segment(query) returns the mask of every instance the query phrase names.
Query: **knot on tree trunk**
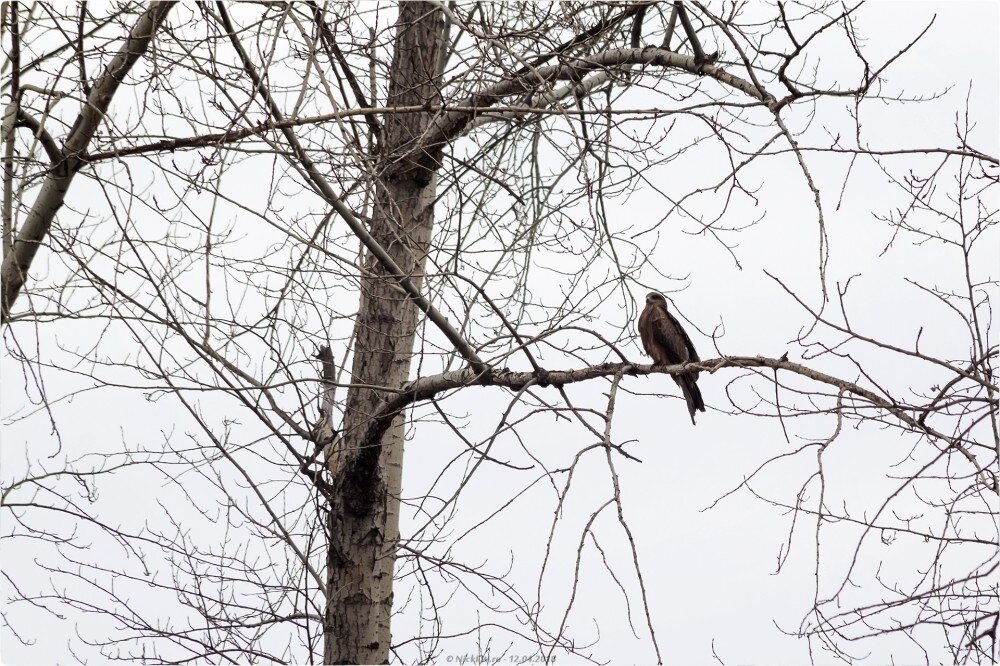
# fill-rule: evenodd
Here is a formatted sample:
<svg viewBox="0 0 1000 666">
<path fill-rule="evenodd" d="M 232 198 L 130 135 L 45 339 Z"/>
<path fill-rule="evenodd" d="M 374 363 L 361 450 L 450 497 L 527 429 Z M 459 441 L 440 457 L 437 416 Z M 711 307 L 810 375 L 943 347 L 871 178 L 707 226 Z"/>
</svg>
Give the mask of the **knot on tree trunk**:
<svg viewBox="0 0 1000 666">
<path fill-rule="evenodd" d="M 366 438 L 362 443 L 360 451 L 348 461 L 339 474 L 335 486 L 338 496 L 342 499 L 345 509 L 355 516 L 371 515 L 376 503 L 383 493 L 383 481 L 379 466 L 381 447 L 378 442 L 372 443 Z"/>
<path fill-rule="evenodd" d="M 431 184 L 434 174 L 441 168 L 442 158 L 442 149 L 439 145 L 431 147 L 422 147 L 408 152 L 388 165 L 385 174 L 385 180 L 393 182 L 409 182 L 420 188 L 426 187 Z"/>
</svg>

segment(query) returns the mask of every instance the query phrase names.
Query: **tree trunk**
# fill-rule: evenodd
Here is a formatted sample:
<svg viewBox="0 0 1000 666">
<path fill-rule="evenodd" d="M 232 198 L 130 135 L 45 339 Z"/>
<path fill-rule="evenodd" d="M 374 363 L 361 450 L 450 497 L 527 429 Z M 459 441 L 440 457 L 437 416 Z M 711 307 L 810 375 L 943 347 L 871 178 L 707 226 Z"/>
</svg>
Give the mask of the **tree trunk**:
<svg viewBox="0 0 1000 666">
<path fill-rule="evenodd" d="M 383 437 L 378 458 L 359 465 L 360 441 L 364 436 L 368 420 L 391 395 L 358 387 L 349 390 L 342 431 L 340 460 L 334 479 L 328 526 L 328 590 L 323 663 L 387 663 L 389 655 L 393 573 L 397 546 L 403 446 L 403 420 L 399 416 Z M 376 200 L 370 232 L 419 289 L 433 226 L 433 207 L 440 150 L 410 152 L 431 121 L 431 112 L 384 116 Z M 356 384 L 401 387 L 408 381 L 419 310 L 378 262 L 369 256 L 366 264 L 371 273 L 362 278 L 359 314 L 356 322 L 352 382 Z M 423 2 L 400 3 L 388 99 L 388 106 L 434 104 L 440 103 L 441 54 L 446 42 L 446 26 L 442 12 L 435 5 Z"/>
</svg>

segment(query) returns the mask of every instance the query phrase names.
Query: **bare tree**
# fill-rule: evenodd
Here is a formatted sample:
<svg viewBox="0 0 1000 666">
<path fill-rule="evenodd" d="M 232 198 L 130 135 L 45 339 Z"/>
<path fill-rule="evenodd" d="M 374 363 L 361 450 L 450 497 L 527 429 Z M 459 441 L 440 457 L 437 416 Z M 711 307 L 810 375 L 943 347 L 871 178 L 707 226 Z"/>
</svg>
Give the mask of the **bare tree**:
<svg viewBox="0 0 1000 666">
<path fill-rule="evenodd" d="M 405 663 L 471 658 L 498 661 L 607 658 L 609 649 L 582 628 L 589 586 L 601 581 L 620 593 L 619 624 L 658 662 L 671 658 L 655 608 L 664 591 L 648 582 L 652 560 L 626 502 L 644 455 L 620 411 L 657 401 L 649 432 L 678 433 L 687 416 L 660 376 L 701 372 L 711 422 L 762 423 L 780 446 L 717 500 L 777 507 L 790 521 L 777 569 L 794 562 L 793 542 L 810 543 L 813 600 L 794 629 L 816 660 L 860 658 L 868 646 L 907 645 L 934 661 L 987 662 L 996 659 L 999 429 L 992 320 L 997 211 L 996 137 L 977 127 L 967 100 L 946 146 L 893 136 L 890 146 L 865 128 L 870 107 L 890 109 L 899 123 L 914 105 L 949 101 L 940 91 L 912 94 L 893 86 L 891 74 L 933 30 L 933 20 L 905 37 L 875 36 L 883 56 L 870 56 L 861 6 L 668 3 L 463 4 L 425 1 L 394 4 L 298 4 L 4 5 L 2 314 L 5 325 L 5 428 L 22 446 L 3 484 L 5 550 L 19 555 L 4 567 L 8 635 L 33 646 L 32 612 L 73 622 L 81 655 L 160 662 Z M 775 227 L 790 259 L 761 271 L 799 328 L 792 341 L 769 334 L 767 354 L 729 337 L 724 322 L 692 321 L 704 362 L 652 367 L 640 355 L 633 323 L 646 291 L 681 292 L 685 246 L 738 270 L 756 259 L 740 243 Z M 868 226 L 887 234 L 878 270 L 907 266 L 896 281 L 858 286 L 874 273 L 842 276 L 840 260 L 866 231 L 833 229 L 841 209 L 874 211 Z M 860 288 L 915 299 L 931 314 L 907 342 L 890 315 L 855 317 L 851 300 Z M 866 482 L 843 456 L 864 441 Z M 487 533 L 504 546 L 477 560 Z M 771 472 L 794 481 L 785 489 L 762 481 Z M 739 305 L 718 295 L 718 312 Z"/>
</svg>

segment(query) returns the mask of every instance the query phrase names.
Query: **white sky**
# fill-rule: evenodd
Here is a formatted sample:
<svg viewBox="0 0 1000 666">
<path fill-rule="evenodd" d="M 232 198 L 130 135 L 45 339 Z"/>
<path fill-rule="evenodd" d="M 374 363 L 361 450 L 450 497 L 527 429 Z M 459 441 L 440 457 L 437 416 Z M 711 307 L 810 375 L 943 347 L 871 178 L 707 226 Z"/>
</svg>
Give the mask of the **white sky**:
<svg viewBox="0 0 1000 666">
<path fill-rule="evenodd" d="M 792 636 L 814 594 L 813 528 L 796 530 L 791 555 L 780 574 L 773 575 L 788 532 L 789 517 L 742 492 L 703 512 L 763 461 L 789 450 L 777 421 L 728 416 L 710 408 L 725 405 L 725 385 L 733 375 L 721 373 L 699 381 L 710 411 L 692 428 L 671 381 L 663 376 L 625 379 L 619 392 L 613 434 L 642 464 L 616 458 L 628 523 L 634 534 L 659 645 L 668 664 L 713 664 L 713 650 L 725 664 L 808 662 L 807 643 Z M 691 222 L 677 221 L 665 232 L 653 262 L 664 274 L 688 278 L 672 303 L 701 333 L 691 333 L 703 358 L 716 356 L 707 333 L 724 324 L 719 346 L 728 355 L 798 356 L 802 350 L 789 343 L 809 318 L 762 273 L 766 269 L 795 287 L 811 306 L 818 304 L 816 212 L 801 174 L 790 155 L 750 170 L 745 182 L 760 186 L 761 207 L 739 202 L 726 219 L 764 217 L 761 223 L 738 236 L 741 271 L 719 245 L 694 234 Z M 872 63 L 906 43 L 937 12 L 934 30 L 889 72 L 890 89 L 914 96 L 945 92 L 938 100 L 901 107 L 870 102 L 863 107 L 864 131 L 873 148 L 953 146 L 954 123 L 968 93 L 976 147 L 989 154 L 998 154 L 999 5 L 994 2 L 880 3 L 865 6 L 858 21 Z M 811 154 L 807 159 L 822 192 L 831 244 L 829 285 L 859 273 L 847 300 L 855 327 L 888 342 L 909 347 L 922 326 L 922 350 L 961 358 L 961 325 L 901 279 L 905 276 L 944 286 L 954 282 L 957 258 L 941 247 L 900 244 L 880 259 L 892 231 L 872 217 L 895 206 L 900 196 L 870 164 L 858 167 L 847 183 L 842 207 L 836 205 L 848 160 Z M 25 460 L 50 467 L 88 451 L 114 451 L 124 441 L 155 447 L 169 433 L 177 442 L 199 433 L 189 417 L 171 400 L 153 402 L 125 391 L 84 393 L 53 408 L 64 444 L 56 458 L 49 420 L 45 412 L 11 424 L 9 418 L 25 409 L 24 380 L 18 365 L 4 355 L 3 390 L 3 485 L 23 473 Z M 585 550 L 569 628 L 595 659 L 622 663 L 654 661 L 623 535 L 611 508 L 595 523 L 597 537 L 627 590 L 637 638 L 629 630 L 623 597 L 592 546 Z M 485 566 L 533 599 L 557 500 L 552 487 L 543 482 L 489 526 L 462 540 L 451 554 L 457 560 Z M 828 493 L 860 513 L 876 504 L 886 489 L 885 472 L 913 445 L 871 426 L 845 433 L 827 453 Z M 569 597 L 575 554 L 585 522 L 611 491 L 604 453 L 594 453 L 577 471 L 556 530 L 544 585 L 542 618 L 557 627 Z M 160 502 L 171 507 L 171 516 L 211 544 L 219 528 L 184 512 L 180 486 L 165 486 L 155 472 L 138 470 L 102 487 L 98 503 L 109 523 L 129 529 L 166 524 Z M 5 663 L 71 663 L 97 650 L 80 647 L 80 641 L 106 624 L 79 611 L 63 620 L 23 605 L 7 609 L 9 622 L 35 645 L 24 647 L 4 627 L 0 655 Z M 508 499 L 535 477 L 483 464 L 466 492 L 437 552 Z M 403 495 L 420 497 L 462 446 L 439 423 L 421 423 L 407 443 Z M 565 465 L 588 442 L 549 416 L 531 419 L 521 433 L 526 448 L 553 466 Z M 467 414 L 469 439 L 492 432 L 509 397 L 494 389 L 475 388 L 446 401 L 451 414 Z M 3 549 L 3 572 L 25 590 L 43 589 L 49 576 L 34 560 L 52 564 L 51 549 L 21 540 Z M 902 393 L 910 386 L 925 390 L 945 375 L 854 347 L 874 375 Z M 814 454 L 777 463 L 754 487 L 771 497 L 788 502 L 815 468 Z M 662 216 L 662 198 L 640 189 L 617 203 L 609 222 L 620 225 L 650 223 Z M 821 593 L 842 567 L 857 532 L 842 526 L 825 528 Z M 865 571 L 879 561 L 910 568 L 924 561 L 926 545 L 902 536 L 881 551 L 869 547 Z M 678 193 L 697 186 L 704 150 L 648 175 Z M 924 661 L 921 651 L 897 637 L 867 644 L 857 652 L 871 663 Z M 523 654 L 526 649 L 506 632 L 485 633 L 449 642 L 443 655 L 476 654 L 478 641 L 490 641 L 491 653 Z M 102 537 L 90 537 L 91 551 L 73 555 L 134 571 L 137 560 Z M 69 324 L 41 330 L 41 349 L 87 349 Z M 474 626 L 477 606 L 459 594 L 450 608 L 446 633 Z M 824 145 L 826 133 L 851 132 L 843 114 L 819 115 L 806 138 Z M 138 606 L 173 618 L 178 608 L 169 594 L 151 592 L 129 597 Z M 799 437 L 823 439 L 832 432 L 833 419 L 812 419 L 791 429 Z M 625 304 L 608 302 L 602 311 L 609 318 L 589 325 L 615 338 Z M 571 398 L 600 408 L 606 383 L 570 388 Z M 394 622 L 395 641 L 418 629 L 412 604 Z M 49 395 L 63 395 L 81 382 L 69 375 L 52 373 Z M 491 454 L 525 462 L 516 440 L 503 437 Z M 273 175 L 266 159 L 239 170 L 262 183 Z M 540 301 L 558 300 L 558 284 L 541 280 L 534 286 Z M 819 369 L 852 379 L 850 367 L 822 358 Z M 197 495 L 206 481 L 188 473 L 182 490 Z M 785 117 L 791 128 L 802 128 L 808 119 L 802 109 Z M 982 271 L 996 277 L 996 256 L 983 258 Z M 452 491 L 463 470 L 460 464 L 442 484 Z M 205 398 L 204 408 L 230 409 L 230 402 Z M 75 189 L 69 203 L 76 210 L 88 208 Z M 624 350 L 633 360 L 645 362 L 636 343 Z M 403 534 L 419 522 L 404 509 Z M 395 597 L 400 608 L 409 593 L 401 582 Z M 886 163 L 924 165 L 933 157 Z M 930 661 L 949 661 L 947 653 L 930 651 Z M 567 359 L 549 355 L 554 367 L 569 367 Z M 121 370 L 121 381 L 136 381 L 135 372 Z M 243 180 L 248 200 L 260 193 Z M 670 397 L 633 394 L 660 390 Z"/>
</svg>

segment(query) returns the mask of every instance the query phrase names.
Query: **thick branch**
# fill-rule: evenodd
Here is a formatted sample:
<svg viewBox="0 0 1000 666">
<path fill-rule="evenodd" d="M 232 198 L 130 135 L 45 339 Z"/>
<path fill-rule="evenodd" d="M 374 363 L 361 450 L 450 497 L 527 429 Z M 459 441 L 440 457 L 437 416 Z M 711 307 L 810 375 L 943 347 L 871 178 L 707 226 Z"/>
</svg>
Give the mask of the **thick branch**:
<svg viewBox="0 0 1000 666">
<path fill-rule="evenodd" d="M 710 77 L 759 101 L 772 110 L 777 107 L 777 102 L 773 96 L 758 89 L 753 83 L 731 74 L 717 66 L 700 62 L 697 58 L 654 47 L 613 49 L 561 64 L 539 68 L 498 83 L 460 103 L 460 107 L 470 107 L 472 111 L 456 111 L 444 113 L 437 118 L 430 134 L 422 138 L 420 147 L 413 149 L 413 153 L 421 152 L 437 144 L 447 143 L 461 134 L 480 112 L 487 110 L 505 97 L 533 92 L 544 85 L 559 81 L 579 82 L 587 74 L 594 71 L 619 68 L 631 65 L 644 65 L 680 69 L 697 75 Z"/>
<path fill-rule="evenodd" d="M 53 165 L 57 164 L 63 159 L 63 155 L 58 145 L 53 138 L 41 123 L 22 109 L 18 109 L 15 127 L 23 127 L 28 128 L 39 142 Z"/>
<path fill-rule="evenodd" d="M 233 143 L 284 128 L 323 124 L 354 117 L 427 112 L 425 105 L 412 105 L 346 109 L 319 115 L 288 118 L 280 122 L 270 120 L 247 127 L 220 132 L 183 137 L 164 138 L 153 142 L 88 154 L 82 158 L 91 163 L 135 155 L 212 147 Z M 656 117 L 673 114 L 675 110 L 657 107 L 583 110 L 570 108 L 551 109 L 547 107 L 570 96 L 578 94 L 588 95 L 596 86 L 608 81 L 609 75 L 593 77 L 537 96 L 532 104 L 492 106 L 488 115 L 479 113 L 482 108 L 449 105 L 439 108 L 432 106 L 431 110 L 475 114 L 477 122 L 466 127 L 463 132 L 485 123 L 543 113 L 565 116 L 605 115 L 610 114 Z M 799 151 L 806 152 L 882 156 L 933 154 L 949 155 L 979 159 L 994 165 L 1000 164 L 1000 159 L 968 146 L 954 149 L 931 147 L 890 150 L 871 148 L 827 147 L 799 146 Z M 35 131 L 37 121 L 19 115 L 18 126 L 24 125 Z M 775 150 L 760 154 L 770 156 L 794 151 L 790 148 Z"/>
<path fill-rule="evenodd" d="M 56 214 L 63 204 L 70 184 L 83 162 L 81 158 L 104 118 L 117 89 L 132 67 L 149 47 L 159 26 L 175 3 L 175 1 L 151 3 L 136 22 L 128 38 L 93 87 L 64 144 L 61 161 L 53 167 L 45 181 L 19 233 L 12 250 L 4 258 L 0 272 L 0 319 L 6 323 L 10 311 L 22 288 L 37 250 L 46 237 Z"/>
<path fill-rule="evenodd" d="M 662 49 L 670 50 L 672 38 L 675 30 L 678 14 L 677 6 L 675 5 L 672 10 L 661 46 Z"/>
<path fill-rule="evenodd" d="M 676 10 L 694 53 L 695 61 L 700 64 L 705 63 L 713 59 L 706 56 L 698 38 L 696 31 L 693 26 L 681 1 L 677 0 L 674 4 Z"/>
<path fill-rule="evenodd" d="M 561 44 L 551 51 L 538 56 L 530 63 L 517 70 L 518 75 L 526 74 L 543 65 L 550 60 L 586 43 L 601 35 L 607 30 L 616 26 L 628 18 L 638 14 L 644 14 L 647 8 L 656 2 L 640 2 L 628 6 L 619 14 L 598 22 L 593 26 Z"/>
<path fill-rule="evenodd" d="M 976 459 L 959 440 L 934 430 L 907 413 L 907 407 L 888 400 L 852 382 L 846 381 L 791 361 L 757 356 L 753 357 L 728 357 L 708 360 L 697 363 L 664 366 L 623 363 L 608 363 L 572 370 L 546 372 L 542 378 L 536 372 L 521 372 L 492 368 L 486 373 L 477 373 L 467 368 L 418 379 L 410 384 L 405 391 L 390 399 L 371 420 L 361 446 L 362 450 L 345 472 L 349 475 L 366 473 L 365 468 L 378 460 L 380 440 L 395 416 L 411 404 L 432 398 L 443 392 L 475 385 L 505 387 L 515 391 L 534 384 L 560 386 L 618 374 L 644 375 L 659 374 L 681 375 L 701 371 L 715 372 L 724 368 L 769 368 L 788 371 L 833 387 L 868 401 L 874 406 L 889 412 L 909 427 L 946 443 L 957 450 L 973 464 L 984 484 L 994 492 L 999 493 L 997 479 L 983 469 Z"/>
</svg>

